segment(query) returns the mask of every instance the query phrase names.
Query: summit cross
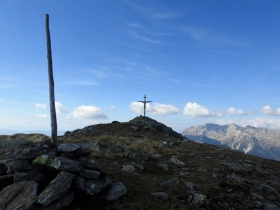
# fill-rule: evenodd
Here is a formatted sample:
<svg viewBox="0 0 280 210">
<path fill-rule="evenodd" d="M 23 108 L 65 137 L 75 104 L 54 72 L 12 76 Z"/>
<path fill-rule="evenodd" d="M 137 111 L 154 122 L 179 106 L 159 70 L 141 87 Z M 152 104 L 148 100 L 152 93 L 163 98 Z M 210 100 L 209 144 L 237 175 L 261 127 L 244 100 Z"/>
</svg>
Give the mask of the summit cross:
<svg viewBox="0 0 280 210">
<path fill-rule="evenodd" d="M 146 95 L 144 95 L 144 101 L 137 101 L 143 103 L 144 103 L 144 115 L 145 117 L 146 109 L 146 103 L 153 102 L 151 101 L 146 101 Z"/>
</svg>

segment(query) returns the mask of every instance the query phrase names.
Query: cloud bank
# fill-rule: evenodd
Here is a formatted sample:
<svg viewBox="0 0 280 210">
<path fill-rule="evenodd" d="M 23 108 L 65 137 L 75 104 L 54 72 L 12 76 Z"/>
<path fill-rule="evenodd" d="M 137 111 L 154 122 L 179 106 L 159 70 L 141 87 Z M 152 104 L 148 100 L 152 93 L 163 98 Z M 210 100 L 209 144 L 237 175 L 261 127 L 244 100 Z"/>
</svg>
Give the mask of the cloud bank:
<svg viewBox="0 0 280 210">
<path fill-rule="evenodd" d="M 238 115 L 241 116 L 246 115 L 249 113 L 242 111 L 244 110 L 233 108 L 235 107 L 231 107 L 227 109 L 227 112 L 231 115 Z"/>
<path fill-rule="evenodd" d="M 55 102 L 56 113 L 61 114 L 65 113 L 69 113 L 60 102 Z"/>
<path fill-rule="evenodd" d="M 38 109 L 42 108 L 40 109 L 45 109 L 46 108 L 46 104 L 44 103 L 35 103 L 35 107 Z"/>
<path fill-rule="evenodd" d="M 80 106 L 75 108 L 71 115 L 76 118 L 80 118 L 97 119 L 103 119 L 107 118 L 105 114 L 104 114 L 100 108 L 93 106 Z"/>
<path fill-rule="evenodd" d="M 183 113 L 183 114 L 187 116 L 191 116 L 193 118 L 210 117 L 222 117 L 225 115 L 222 112 L 213 110 L 210 110 L 205 107 L 200 105 L 196 103 L 194 103 L 188 102 L 184 108 Z"/>
<path fill-rule="evenodd" d="M 268 105 L 267 105 L 265 106 L 261 109 L 261 111 L 262 113 L 268 115 L 279 116 L 280 114 L 280 108 L 279 108 L 275 110 L 271 109 L 272 108 Z"/>
<path fill-rule="evenodd" d="M 146 112 L 153 115 L 163 115 L 176 114 L 180 112 L 181 111 L 177 108 L 171 105 L 155 103 L 155 105 L 147 104 L 146 107 Z M 134 112 L 138 114 L 143 114 L 144 110 L 144 104 L 140 102 L 132 102 L 129 107 Z"/>
<path fill-rule="evenodd" d="M 46 118 L 48 116 L 45 114 L 38 114 L 34 116 L 36 116 L 42 118 Z"/>
</svg>

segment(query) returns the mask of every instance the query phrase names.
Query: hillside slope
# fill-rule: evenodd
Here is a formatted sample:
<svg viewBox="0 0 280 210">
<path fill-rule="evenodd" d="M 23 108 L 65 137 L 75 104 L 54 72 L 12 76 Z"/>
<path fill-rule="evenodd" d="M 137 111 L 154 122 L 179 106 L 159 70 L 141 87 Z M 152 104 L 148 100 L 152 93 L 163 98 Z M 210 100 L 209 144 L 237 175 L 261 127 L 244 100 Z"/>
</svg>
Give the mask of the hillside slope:
<svg viewBox="0 0 280 210">
<path fill-rule="evenodd" d="M 94 196 L 76 196 L 70 207 L 64 209 L 91 209 L 110 210 L 114 209 L 141 210 L 160 209 L 164 210 L 207 209 L 219 210 L 230 209 L 280 209 L 280 162 L 249 155 L 223 147 L 199 143 L 181 138 L 179 133 L 174 133 L 164 125 L 149 118 L 140 117 L 130 122 L 121 123 L 116 121 L 106 124 L 91 125 L 84 128 L 66 132 L 64 136 L 59 136 L 58 141 L 60 145 L 67 142 L 86 143 L 91 147 L 90 157 L 99 162 L 102 172 L 107 174 L 109 179 L 113 182 L 122 182 L 126 187 L 128 193 L 113 201 L 96 200 Z M 34 143 L 31 136 L 16 135 L 18 136 L 2 136 L 0 140 L 4 143 L 13 141 L 17 148 L 25 148 L 25 145 L 16 145 L 15 141 L 21 140 L 25 138 L 32 144 L 38 143 L 39 136 L 34 136 Z M 1 160 L 13 157 L 13 149 L 9 147 L 9 151 L 1 151 L 0 156 Z M 29 209 L 34 210 L 44 209 L 36 203 Z M 10 176 L 5 174 L 5 167 L 2 166 L 0 181 L 1 188 L 1 177 Z M 96 147 L 98 141 L 99 147 Z M 43 136 L 39 138 L 47 138 Z"/>
</svg>

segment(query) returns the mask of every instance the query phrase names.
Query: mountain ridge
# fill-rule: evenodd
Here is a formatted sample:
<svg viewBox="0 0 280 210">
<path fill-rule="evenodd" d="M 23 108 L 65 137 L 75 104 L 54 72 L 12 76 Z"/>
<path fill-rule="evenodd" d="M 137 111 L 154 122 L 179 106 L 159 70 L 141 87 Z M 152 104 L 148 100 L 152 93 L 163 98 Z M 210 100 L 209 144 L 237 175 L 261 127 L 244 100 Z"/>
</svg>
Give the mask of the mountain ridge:
<svg viewBox="0 0 280 210">
<path fill-rule="evenodd" d="M 232 149 L 241 151 L 247 154 L 259 156 L 265 158 L 271 159 L 280 160 L 280 131 L 272 129 L 263 128 L 259 128 L 251 126 L 247 126 L 243 127 L 232 123 L 227 125 L 222 125 L 210 123 L 203 125 L 194 126 L 185 129 L 180 133 L 184 136 L 188 138 L 199 142 L 220 145 L 228 146 Z"/>
</svg>

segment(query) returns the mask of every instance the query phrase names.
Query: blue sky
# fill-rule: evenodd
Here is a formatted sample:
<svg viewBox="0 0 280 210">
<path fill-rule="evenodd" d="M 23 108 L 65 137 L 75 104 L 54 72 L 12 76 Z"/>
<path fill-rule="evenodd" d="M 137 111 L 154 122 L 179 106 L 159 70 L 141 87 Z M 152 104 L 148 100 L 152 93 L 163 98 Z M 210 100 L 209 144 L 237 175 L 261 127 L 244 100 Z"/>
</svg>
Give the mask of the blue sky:
<svg viewBox="0 0 280 210">
<path fill-rule="evenodd" d="M 19 1 L 0 0 L 0 129 L 25 130 L 50 130 L 48 83 L 46 47 L 45 14 L 49 14 L 55 86 L 55 94 L 58 123 L 58 130 L 63 131 L 77 129 L 91 124 L 108 123 L 117 120 L 122 122 L 127 121 L 143 113 L 143 103 L 136 103 L 146 94 L 148 100 L 153 101 L 147 105 L 147 115 L 171 127 L 176 131 L 180 132 L 187 127 L 208 123 L 248 125 L 280 129 L 280 82 L 280 0 L 265 1 L 259 0 L 230 1 L 182 0 L 171 1 L 159 0 L 151 1 L 109 0 L 59 1 L 33 0 Z"/>
</svg>

